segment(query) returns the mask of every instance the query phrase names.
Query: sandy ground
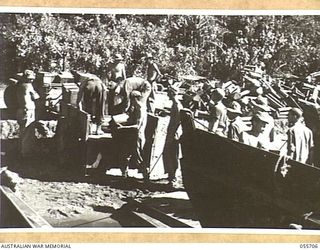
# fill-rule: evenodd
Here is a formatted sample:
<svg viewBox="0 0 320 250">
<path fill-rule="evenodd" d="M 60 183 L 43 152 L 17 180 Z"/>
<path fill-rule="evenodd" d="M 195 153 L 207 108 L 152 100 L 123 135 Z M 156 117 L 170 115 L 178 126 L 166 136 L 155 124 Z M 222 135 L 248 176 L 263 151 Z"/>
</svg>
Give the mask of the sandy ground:
<svg viewBox="0 0 320 250">
<path fill-rule="evenodd" d="M 128 198 L 133 198 L 143 203 L 151 206 L 193 227 L 201 227 L 194 213 L 188 197 L 183 187 L 181 176 L 179 176 L 173 186 L 168 185 L 166 180 L 155 180 L 148 182 L 136 178 L 130 177 L 126 179 L 120 176 L 116 176 L 112 175 L 79 177 L 77 179 L 69 177 L 66 178 L 64 174 L 51 175 L 50 180 L 41 173 L 28 177 L 20 177 L 15 187 L 15 194 L 24 201 L 34 210 L 54 227 L 143 227 L 143 225 L 135 222 L 128 213 L 131 209 L 126 206 Z M 50 181 L 54 179 L 58 181 Z M 25 176 L 28 176 L 25 171 Z"/>
</svg>

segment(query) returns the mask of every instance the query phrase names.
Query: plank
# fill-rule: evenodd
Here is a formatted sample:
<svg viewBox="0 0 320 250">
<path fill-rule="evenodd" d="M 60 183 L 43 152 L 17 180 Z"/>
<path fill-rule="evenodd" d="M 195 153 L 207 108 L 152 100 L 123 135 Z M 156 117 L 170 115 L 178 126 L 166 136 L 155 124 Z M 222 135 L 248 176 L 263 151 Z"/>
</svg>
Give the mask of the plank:
<svg viewBox="0 0 320 250">
<path fill-rule="evenodd" d="M 52 228 L 52 226 L 43 218 L 38 214 L 30 207 L 23 201 L 15 195 L 13 191 L 9 188 L 5 186 L 0 186 L 1 196 L 1 203 L 6 202 L 12 203 L 8 205 L 13 205 L 16 210 L 17 211 L 10 211 L 10 213 L 12 213 L 16 212 L 20 215 L 22 220 L 22 224 L 26 223 L 32 228 Z M 8 212 L 9 211 L 1 211 L 1 215 Z"/>
</svg>

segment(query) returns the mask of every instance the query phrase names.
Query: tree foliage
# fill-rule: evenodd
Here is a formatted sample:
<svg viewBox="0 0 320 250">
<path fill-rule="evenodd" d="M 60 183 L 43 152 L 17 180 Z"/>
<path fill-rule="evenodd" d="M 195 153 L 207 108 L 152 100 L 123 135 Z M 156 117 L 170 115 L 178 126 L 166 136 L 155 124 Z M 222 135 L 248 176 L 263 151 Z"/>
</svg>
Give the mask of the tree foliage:
<svg viewBox="0 0 320 250">
<path fill-rule="evenodd" d="M 143 57 L 146 52 L 152 52 L 157 60 L 162 71 L 171 75 L 194 74 L 225 80 L 236 78 L 245 65 L 257 63 L 265 59 L 269 73 L 289 72 L 301 76 L 320 70 L 319 56 L 320 16 L 221 16 L 199 15 L 123 15 L 101 14 L 52 14 L 48 13 L 36 14 L 26 14 L 1 14 L 0 18 L 2 71 L 1 77 L 29 68 L 46 71 L 59 71 L 71 69 L 83 70 L 103 76 L 115 53 L 121 53 L 124 57 L 127 65 L 128 75 L 143 75 L 145 70 Z"/>
</svg>

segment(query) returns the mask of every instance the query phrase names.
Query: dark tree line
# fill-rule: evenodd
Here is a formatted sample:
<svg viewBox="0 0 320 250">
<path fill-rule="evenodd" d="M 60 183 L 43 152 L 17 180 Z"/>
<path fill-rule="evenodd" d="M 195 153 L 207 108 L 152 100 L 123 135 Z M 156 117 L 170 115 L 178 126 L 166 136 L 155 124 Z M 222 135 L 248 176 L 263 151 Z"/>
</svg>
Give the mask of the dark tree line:
<svg viewBox="0 0 320 250">
<path fill-rule="evenodd" d="M 236 78 L 245 65 L 253 65 L 267 55 L 267 69 L 271 75 L 278 73 L 290 73 L 301 76 L 320 70 L 319 56 L 320 52 L 319 42 L 320 34 L 320 16 L 221 16 L 199 15 L 125 15 L 103 14 L 51 14 L 47 13 L 37 14 L 27 14 L 1 13 L 0 17 L 1 73 L 1 81 L 26 68 L 47 71 L 61 71 L 71 69 L 83 70 L 103 76 L 109 63 L 115 53 L 121 53 L 126 60 L 128 75 L 144 75 L 144 62 L 143 57 L 146 52 L 152 52 L 157 60 L 162 71 L 171 75 L 194 74 L 224 80 Z"/>
</svg>

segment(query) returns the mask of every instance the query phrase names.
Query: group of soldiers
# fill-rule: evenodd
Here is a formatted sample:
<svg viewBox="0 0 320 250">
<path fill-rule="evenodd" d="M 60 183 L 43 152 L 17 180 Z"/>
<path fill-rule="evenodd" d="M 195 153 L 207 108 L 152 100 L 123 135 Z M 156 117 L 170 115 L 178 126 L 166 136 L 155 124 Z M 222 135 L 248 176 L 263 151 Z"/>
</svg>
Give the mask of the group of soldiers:
<svg viewBox="0 0 320 250">
<path fill-rule="evenodd" d="M 286 140 L 280 147 L 276 140 L 279 135 L 275 128 L 275 120 L 270 114 L 271 110 L 268 105 L 268 101 L 266 97 L 260 95 L 251 101 L 246 107 L 247 117 L 251 118 L 251 127 L 243 121 L 242 117 L 245 112 L 242 107 L 239 101 L 232 100 L 231 102 L 227 102 L 225 98 L 225 93 L 223 89 L 217 88 L 212 93 L 208 109 L 209 116 L 208 121 L 209 123 L 208 130 L 224 137 L 264 150 L 277 152 L 283 155 L 286 155 L 292 159 L 299 161 L 303 163 L 313 164 L 313 152 L 314 148 L 313 133 L 305 124 L 302 110 L 293 106 L 288 113 L 288 126 Z"/>
<path fill-rule="evenodd" d="M 114 138 L 121 141 L 119 148 L 120 155 L 119 164 L 123 176 L 128 176 L 128 165 L 133 163 L 143 174 L 144 178 L 148 179 L 150 173 L 143 155 L 143 150 L 145 143 L 145 132 L 148 113 L 155 113 L 155 106 L 157 87 L 157 81 L 161 78 L 162 74 L 151 53 L 146 53 L 146 77 L 127 77 L 125 63 L 121 54 L 115 54 L 113 62 L 107 73 L 107 84 L 102 82 L 98 77 L 89 74 L 85 76 L 75 71 L 71 71 L 79 88 L 77 102 L 79 108 L 91 114 L 91 121 L 96 124 L 95 134 L 102 134 L 101 125 L 106 113 L 112 118 L 109 124 Z M 265 150 L 275 150 L 293 159 L 304 163 L 313 164 L 313 152 L 314 146 L 313 133 L 305 124 L 302 110 L 295 107 L 291 108 L 288 115 L 288 127 L 285 144 L 280 147 L 272 148 L 275 140 L 275 125 L 274 118 L 270 115 L 271 111 L 263 88 L 258 87 L 251 91 L 255 95 L 253 99 L 246 103 L 240 98 L 231 98 L 227 88 L 217 84 L 205 90 L 201 102 L 205 106 L 205 110 L 196 109 L 194 114 L 205 113 L 208 124 L 207 129 L 212 133 Z M 185 102 L 181 101 L 181 89 L 176 84 L 168 84 L 167 93 L 169 98 L 172 102 L 164 149 L 162 154 L 165 172 L 168 176 L 169 183 L 174 182 L 176 171 L 179 165 L 179 136 L 181 135 L 180 112 L 182 108 L 190 108 Z M 40 97 L 30 84 L 35 77 L 32 71 L 26 70 L 17 91 L 19 106 L 17 113 L 17 118 L 21 131 L 35 119 L 35 108 L 34 101 Z M 251 127 L 244 123 L 242 119 L 243 115 L 251 117 Z"/>
<path fill-rule="evenodd" d="M 162 75 L 157 65 L 153 60 L 153 57 L 151 53 L 146 53 L 147 73 L 147 78 L 135 77 L 127 77 L 125 64 L 122 55 L 117 53 L 113 58 L 113 61 L 107 70 L 107 79 L 103 83 L 97 76 L 90 74 L 80 74 L 76 71 L 71 71 L 79 88 L 78 100 L 77 101 L 79 107 L 91 114 L 93 119 L 93 122 L 98 124 L 97 134 L 102 133 L 98 125 L 102 122 L 104 114 L 113 115 L 117 115 L 128 111 L 130 104 L 130 99 L 136 92 L 131 97 L 132 91 L 139 91 L 141 95 L 141 99 L 144 104 L 146 102 L 148 112 L 154 113 L 154 94 L 156 90 L 156 80 L 160 78 Z"/>
<path fill-rule="evenodd" d="M 119 156 L 118 163 L 124 177 L 128 175 L 128 166 L 134 164 L 143 174 L 144 178 L 149 179 L 149 172 L 144 157 L 143 151 L 146 139 L 145 134 L 148 113 L 154 114 L 155 110 L 154 102 L 156 89 L 157 87 L 156 82 L 162 75 L 157 65 L 154 61 L 151 53 L 146 53 L 146 78 L 138 77 L 127 77 L 125 65 L 123 57 L 119 54 L 114 55 L 113 62 L 108 69 L 107 78 L 105 82 L 95 75 L 76 71 L 71 71 L 75 82 L 79 88 L 76 101 L 78 108 L 86 112 L 90 115 L 91 125 L 95 125 L 96 130 L 91 133 L 98 135 L 105 134 L 102 129 L 102 125 L 105 121 L 106 116 L 112 118 L 108 123 L 111 130 L 113 139 L 117 142 Z M 17 118 L 20 128 L 20 134 L 23 138 L 23 133 L 26 127 L 35 121 L 35 114 L 36 102 L 40 97 L 33 87 L 33 82 L 35 78 L 34 72 L 30 70 L 26 70 L 17 85 L 17 93 L 18 101 Z M 169 179 L 173 180 L 172 173 Z"/>
<path fill-rule="evenodd" d="M 285 108 L 289 111 L 284 122 L 275 124 L 276 112 L 270 105 L 267 95 L 268 90 L 263 85 L 255 86 L 247 82 L 241 83 L 233 82 L 232 84 L 237 90 L 231 93 L 230 88 L 224 86 L 229 85 L 217 83 L 215 87 L 207 83 L 205 90 L 200 96 L 202 107 L 197 106 L 196 114 L 206 114 L 207 125 L 203 126 L 209 131 L 224 137 L 261 149 L 274 152 L 300 162 L 315 165 L 314 159 L 315 137 L 319 136 L 319 128 L 312 130 L 308 128 L 305 122 L 303 110 L 295 106 Z M 320 121 L 314 116 L 315 129 Z M 319 107 L 319 103 L 315 102 L 314 105 Z M 249 119 L 250 123 L 245 121 Z"/>
<path fill-rule="evenodd" d="M 167 172 L 170 183 L 175 179 L 175 173 L 179 165 L 179 138 L 181 134 L 180 117 L 180 110 L 184 108 L 194 109 L 194 114 L 205 113 L 208 124 L 208 131 L 248 145 L 269 151 L 273 151 L 303 163 L 314 164 L 314 135 L 315 131 L 311 131 L 306 125 L 302 109 L 292 106 L 289 110 L 286 127 L 281 130 L 286 130 L 285 135 L 275 126 L 274 111 L 270 106 L 267 96 L 268 89 L 263 86 L 235 86 L 240 90 L 231 94 L 229 89 L 221 82 L 214 84 L 205 84 L 205 90 L 200 98 L 205 109 L 190 107 L 188 103 L 183 101 L 180 85 L 172 82 L 168 84 L 167 93 L 172 103 L 170 111 L 170 118 L 162 157 L 166 174 Z M 146 57 L 147 64 L 146 79 L 138 77 L 126 77 L 125 66 L 122 56 L 117 54 L 108 76 L 109 88 L 107 100 L 108 104 L 108 113 L 114 117 L 125 112 L 129 118 L 118 123 L 116 118 L 112 127 L 118 132 L 127 127 L 126 134 L 129 128 L 135 128 L 138 134 L 135 146 L 136 150 L 134 160 L 148 178 L 148 169 L 144 165 L 142 150 L 145 142 L 145 132 L 147 113 L 155 113 L 154 104 L 156 100 L 157 82 L 162 75 L 151 54 L 147 52 Z M 123 175 L 127 176 L 128 157 L 123 161 Z M 260 64 L 254 69 L 258 74 L 265 75 L 262 68 Z M 250 119 L 250 126 L 242 120 L 244 116 Z M 254 98 L 245 101 L 245 94 Z M 131 136 L 119 136 L 123 140 Z M 280 136 L 282 141 L 277 140 Z"/>
</svg>

